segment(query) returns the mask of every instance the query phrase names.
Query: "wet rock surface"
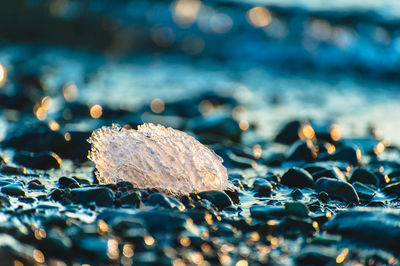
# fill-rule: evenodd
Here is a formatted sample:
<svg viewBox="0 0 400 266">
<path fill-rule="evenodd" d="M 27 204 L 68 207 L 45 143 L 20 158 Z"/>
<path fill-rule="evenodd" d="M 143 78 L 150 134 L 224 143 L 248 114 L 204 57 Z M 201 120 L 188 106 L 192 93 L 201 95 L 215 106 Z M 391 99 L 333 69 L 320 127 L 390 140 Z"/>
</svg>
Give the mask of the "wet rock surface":
<svg viewBox="0 0 400 266">
<path fill-rule="evenodd" d="M 64 91 L 52 94 L 44 89 L 40 74 L 24 74 L 18 78 L 10 71 L 9 78 L 17 84 L 8 101 L 0 94 L 0 104 L 7 130 L 1 143 L 0 174 L 0 257 L 5 265 L 80 265 L 85 264 L 100 265 L 302 265 L 365 264 L 395 264 L 399 263 L 400 152 L 399 148 L 369 134 L 363 137 L 341 139 L 340 125 L 328 120 L 300 119 L 280 121 L 280 125 L 270 125 L 275 130 L 269 139 L 256 130 L 259 124 L 244 116 L 245 108 L 239 96 L 209 92 L 179 100 L 164 100 L 125 109 L 105 104 L 96 106 L 83 101 L 73 101 L 64 94 L 71 84 L 63 86 Z M 196 193 L 169 195 L 160 188 L 141 189 L 116 174 L 112 183 L 102 183 L 93 164 L 86 159 L 90 146 L 86 140 L 94 129 L 115 122 L 128 129 L 147 122 L 171 125 L 190 134 L 214 150 L 224 161 L 233 190 L 209 190 Z M 45 107 L 50 94 L 58 108 L 43 120 L 33 108 Z M 258 107 L 250 103 L 249 109 Z"/>
</svg>

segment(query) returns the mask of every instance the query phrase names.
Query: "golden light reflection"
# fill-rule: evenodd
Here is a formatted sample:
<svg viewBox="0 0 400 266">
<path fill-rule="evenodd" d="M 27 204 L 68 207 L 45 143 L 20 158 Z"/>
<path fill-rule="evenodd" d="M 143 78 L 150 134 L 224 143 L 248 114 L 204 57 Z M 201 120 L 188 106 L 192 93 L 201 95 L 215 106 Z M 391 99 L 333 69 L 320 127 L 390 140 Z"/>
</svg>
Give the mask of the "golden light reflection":
<svg viewBox="0 0 400 266">
<path fill-rule="evenodd" d="M 68 132 L 67 131 L 64 135 L 64 138 L 67 142 L 71 140 L 71 134 Z"/>
<path fill-rule="evenodd" d="M 385 149 L 385 144 L 384 146 L 383 142 L 379 142 L 374 148 L 374 153 L 378 155 L 378 154 L 382 153 Z"/>
<path fill-rule="evenodd" d="M 318 222 L 314 221 L 312 224 L 312 226 L 316 229 L 318 229 L 319 225 L 318 226 Z"/>
<path fill-rule="evenodd" d="M 42 98 L 41 102 L 41 106 L 42 106 L 47 110 L 48 110 L 52 107 L 53 101 L 51 97 L 50 96 L 46 96 Z"/>
<path fill-rule="evenodd" d="M 34 260 L 38 263 L 43 263 L 45 262 L 45 258 L 43 253 L 39 250 L 35 249 L 33 252 L 33 256 Z"/>
<path fill-rule="evenodd" d="M 104 234 L 108 232 L 109 231 L 109 227 L 105 221 L 101 220 L 99 220 L 98 223 L 98 229 L 97 229 L 99 234 Z"/>
<path fill-rule="evenodd" d="M 46 238 L 47 234 L 45 230 L 44 229 L 40 229 L 38 230 L 34 230 L 34 235 L 37 240 L 40 240 Z"/>
<path fill-rule="evenodd" d="M 275 220 L 269 220 L 267 223 L 268 226 L 276 226 L 277 225 L 277 221 Z"/>
<path fill-rule="evenodd" d="M 34 113 L 37 118 L 38 119 L 42 121 L 46 119 L 47 115 L 47 109 L 45 107 L 41 106 L 35 106 L 34 109 Z"/>
<path fill-rule="evenodd" d="M 346 248 L 337 256 L 336 261 L 336 263 L 342 263 L 346 258 L 349 252 L 349 250 L 350 249 Z"/>
<path fill-rule="evenodd" d="M 133 244 L 125 244 L 123 247 L 123 255 L 128 258 L 131 258 L 134 254 L 134 248 Z"/>
<path fill-rule="evenodd" d="M 191 245 L 191 241 L 188 237 L 185 237 L 181 238 L 179 242 L 180 242 L 180 244 L 184 247 L 189 247 Z"/>
<path fill-rule="evenodd" d="M 56 131 L 60 129 L 60 126 L 56 121 L 52 120 L 51 121 L 50 120 L 48 124 L 49 128 L 53 131 Z"/>
<path fill-rule="evenodd" d="M 335 152 L 336 148 L 335 146 L 329 143 L 326 143 L 325 146 L 327 150 L 327 151 L 329 154 L 333 154 Z"/>
<path fill-rule="evenodd" d="M 147 246 L 152 246 L 155 242 L 154 238 L 152 236 L 148 235 L 147 234 L 144 238 L 144 241 Z"/>
<path fill-rule="evenodd" d="M 162 113 L 165 109 L 165 104 L 163 100 L 159 98 L 157 98 L 152 100 L 150 105 L 151 111 L 158 114 L 158 113 Z"/>
<path fill-rule="evenodd" d="M 77 87 L 74 83 L 70 82 L 65 84 L 62 90 L 64 99 L 68 102 L 72 102 L 76 100 L 78 92 L 78 88 Z"/>
<path fill-rule="evenodd" d="M 263 7 L 258 6 L 251 9 L 247 12 L 247 16 L 246 16 L 249 23 L 253 25 L 255 27 L 264 27 L 270 24 L 272 20 L 272 18 L 271 14 L 269 10 Z"/>
<path fill-rule="evenodd" d="M 250 239 L 255 242 L 259 241 L 260 240 L 260 236 L 258 232 L 252 232 L 250 235 Z"/>
<path fill-rule="evenodd" d="M 230 264 L 231 260 L 230 256 L 225 254 L 221 254 L 223 255 L 219 255 L 219 260 L 222 265 L 226 265 Z"/>
<path fill-rule="evenodd" d="M 176 24 L 184 28 L 186 28 L 193 24 L 201 7 L 201 1 L 199 0 L 179 0 L 173 3 L 173 19 Z"/>
<path fill-rule="evenodd" d="M 246 120 L 241 120 L 239 123 L 239 128 L 243 131 L 245 131 L 249 129 L 249 125 L 250 126 L 248 121 Z"/>
<path fill-rule="evenodd" d="M 330 129 L 330 134 L 331 138 L 333 141 L 337 141 L 340 140 L 341 136 L 342 136 L 342 132 L 340 127 L 338 125 L 334 124 L 333 124 Z"/>
<path fill-rule="evenodd" d="M 90 109 L 90 114 L 92 118 L 97 119 L 101 117 L 102 116 L 103 110 L 101 106 L 97 104 L 95 105 L 93 105 Z"/>
<path fill-rule="evenodd" d="M 236 266 L 248 266 L 248 262 L 245 260 L 239 260 L 236 264 Z"/>
<path fill-rule="evenodd" d="M 14 261 L 14 266 L 24 266 L 24 265 L 21 261 L 15 260 Z"/>
<path fill-rule="evenodd" d="M 184 261 L 182 259 L 178 258 L 174 260 L 173 259 L 172 264 L 174 266 L 184 266 L 186 265 Z"/>
<path fill-rule="evenodd" d="M 110 259 L 114 260 L 118 259 L 119 255 L 118 242 L 116 239 L 109 239 L 107 243 L 107 247 L 108 247 L 107 251 L 107 255 Z"/>
<path fill-rule="evenodd" d="M 6 71 L 3 65 L 1 63 L 0 66 L 0 86 L 4 84 L 6 80 Z"/>
<path fill-rule="evenodd" d="M 307 124 L 305 125 L 299 129 L 298 134 L 299 138 L 304 140 L 310 140 L 314 138 L 315 136 L 315 132 L 311 125 Z"/>
<path fill-rule="evenodd" d="M 255 159 L 259 159 L 261 157 L 262 153 L 262 149 L 260 145 L 258 144 L 257 144 L 253 146 L 253 155 Z"/>
</svg>

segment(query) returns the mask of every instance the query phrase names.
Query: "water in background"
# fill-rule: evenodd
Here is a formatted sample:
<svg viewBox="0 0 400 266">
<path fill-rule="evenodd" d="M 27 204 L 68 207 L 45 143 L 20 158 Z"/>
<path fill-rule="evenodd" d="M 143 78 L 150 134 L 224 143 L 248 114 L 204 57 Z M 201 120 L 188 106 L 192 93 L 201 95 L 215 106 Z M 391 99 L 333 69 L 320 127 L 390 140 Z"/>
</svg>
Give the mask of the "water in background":
<svg viewBox="0 0 400 266">
<path fill-rule="evenodd" d="M 322 1 L 215 1 L 181 0 L 172 2 L 158 1 L 71 1 L 20 0 L 7 2 L 0 12 L 0 63 L 7 75 L 3 77 L 2 92 L 11 93 L 18 88 L 11 81 L 13 76 L 20 72 L 38 75 L 49 97 L 55 100 L 62 98 L 62 89 L 72 85 L 77 89 L 77 101 L 132 110 L 157 98 L 168 101 L 190 97 L 208 89 L 236 96 L 245 108 L 244 118 L 257 124 L 259 135 L 270 137 L 286 120 L 301 117 L 333 119 L 343 127 L 345 135 L 364 135 L 370 125 L 376 126 L 388 140 L 400 144 L 399 128 L 400 106 L 399 74 L 400 64 L 400 4 L 396 1 L 337 1 L 327 4 Z M 55 104 L 45 119 L 51 119 L 51 113 L 58 111 Z"/>
</svg>

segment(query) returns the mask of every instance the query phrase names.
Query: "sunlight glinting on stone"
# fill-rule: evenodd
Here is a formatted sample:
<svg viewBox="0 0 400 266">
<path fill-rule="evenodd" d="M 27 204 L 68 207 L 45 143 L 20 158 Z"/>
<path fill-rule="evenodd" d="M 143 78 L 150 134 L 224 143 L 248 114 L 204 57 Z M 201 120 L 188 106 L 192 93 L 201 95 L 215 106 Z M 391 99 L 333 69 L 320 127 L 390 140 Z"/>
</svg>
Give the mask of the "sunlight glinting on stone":
<svg viewBox="0 0 400 266">
<path fill-rule="evenodd" d="M 251 9 L 247 12 L 247 16 L 246 17 L 249 23 L 253 25 L 255 27 L 263 27 L 267 26 L 271 23 L 272 19 L 271 12 L 270 14 L 269 10 L 263 7 L 258 6 Z"/>
<path fill-rule="evenodd" d="M 70 82 L 69 82 L 65 84 L 63 88 L 63 95 L 64 99 L 68 102 L 72 102 L 76 100 L 78 92 L 78 88 L 77 87 L 74 83 Z"/>
<path fill-rule="evenodd" d="M 92 118 L 97 119 L 101 117 L 103 113 L 103 110 L 101 106 L 97 104 L 95 105 L 93 105 L 90 109 L 90 114 Z"/>
<path fill-rule="evenodd" d="M 201 7 L 201 1 L 199 0 L 178 0 L 172 4 L 173 12 L 173 19 L 175 23 L 183 28 L 186 28 L 193 24 Z"/>
<path fill-rule="evenodd" d="M 157 114 L 162 113 L 164 111 L 165 107 L 164 101 L 162 99 L 158 98 L 152 100 L 150 105 L 151 111 Z"/>
<path fill-rule="evenodd" d="M 0 86 L 4 84 L 6 79 L 6 71 L 3 65 L 1 63 L 0 66 Z"/>
</svg>

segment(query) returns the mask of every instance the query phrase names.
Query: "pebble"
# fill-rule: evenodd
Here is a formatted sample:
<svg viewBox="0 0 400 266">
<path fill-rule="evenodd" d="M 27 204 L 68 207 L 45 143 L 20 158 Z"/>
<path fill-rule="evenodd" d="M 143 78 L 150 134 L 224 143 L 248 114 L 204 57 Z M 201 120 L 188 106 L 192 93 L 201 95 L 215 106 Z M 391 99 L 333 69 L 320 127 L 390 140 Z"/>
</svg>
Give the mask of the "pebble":
<svg viewBox="0 0 400 266">
<path fill-rule="evenodd" d="M 79 188 L 71 189 L 70 194 L 70 200 L 76 204 L 88 205 L 89 204 L 93 202 L 98 206 L 112 206 L 112 205 L 114 201 L 114 194 L 111 189 L 104 187 L 87 187 L 83 188 Z"/>
<path fill-rule="evenodd" d="M 15 162 L 26 167 L 34 169 L 46 170 L 51 169 L 57 169 L 61 167 L 62 165 L 62 160 L 57 154 L 50 152 L 33 153 L 29 152 L 22 152 L 22 151 L 16 153 L 13 158 L 14 162 Z"/>
<path fill-rule="evenodd" d="M 287 213 L 285 207 L 279 206 L 265 206 L 255 205 L 251 207 L 250 208 L 250 213 L 251 217 L 256 218 L 262 220 L 278 218 L 284 217 Z"/>
<path fill-rule="evenodd" d="M 211 190 L 209 191 L 204 191 L 196 194 L 200 197 L 200 198 L 209 200 L 212 203 L 220 210 L 232 205 L 233 203 L 229 196 L 224 192 L 222 191 Z"/>
<path fill-rule="evenodd" d="M 266 180 L 261 178 L 257 178 L 253 183 L 252 188 L 253 186 L 253 191 L 257 192 L 256 193 L 255 195 L 259 197 L 268 197 L 271 195 L 272 189 L 272 185 Z"/>
<path fill-rule="evenodd" d="M 284 204 L 286 212 L 290 214 L 300 218 L 304 218 L 309 217 L 310 213 L 308 206 L 301 202 L 285 202 L 285 204 Z"/>
<path fill-rule="evenodd" d="M 25 192 L 21 185 L 20 184 L 12 183 L 14 184 L 9 184 L 5 186 L 2 187 L 1 190 L 2 193 L 12 196 L 25 196 Z"/>
<path fill-rule="evenodd" d="M 352 185 L 346 182 L 330 178 L 320 178 L 316 183 L 316 189 L 315 189 L 317 193 L 324 192 L 326 192 L 331 198 L 340 200 L 349 203 L 359 204 L 359 198 L 357 194 L 357 193 Z"/>
<path fill-rule="evenodd" d="M 359 182 L 363 184 L 371 185 L 377 188 L 378 186 L 379 188 L 379 180 L 377 176 L 376 178 L 376 175 L 365 169 L 361 168 L 354 168 L 351 174 L 350 173 L 349 181 L 350 183 Z"/>
<path fill-rule="evenodd" d="M 180 202 L 176 199 L 174 198 L 161 193 L 152 193 L 147 200 L 146 204 L 153 206 L 158 206 L 169 209 L 177 209 L 181 211 L 185 210 L 185 206 Z"/>
<path fill-rule="evenodd" d="M 297 140 L 299 141 L 297 141 L 291 145 L 287 153 L 286 157 L 288 161 L 307 161 L 305 162 L 313 161 L 317 156 L 317 151 L 314 145 L 309 141 Z"/>
<path fill-rule="evenodd" d="M 308 188 L 313 188 L 316 186 L 312 177 L 308 172 L 303 169 L 296 167 L 291 167 L 281 178 L 281 182 L 282 184 L 287 186 L 287 187 Z"/>
<path fill-rule="evenodd" d="M 361 244 L 368 244 L 372 247 L 380 247 L 392 250 L 400 253 L 400 246 L 398 245 L 400 237 L 400 232 L 398 229 L 400 222 L 400 211 L 396 209 L 374 208 L 360 207 L 360 208 L 344 210 L 338 213 L 324 225 L 324 229 L 330 233 L 339 234 L 346 238 L 350 238 L 357 241 Z"/>
</svg>

